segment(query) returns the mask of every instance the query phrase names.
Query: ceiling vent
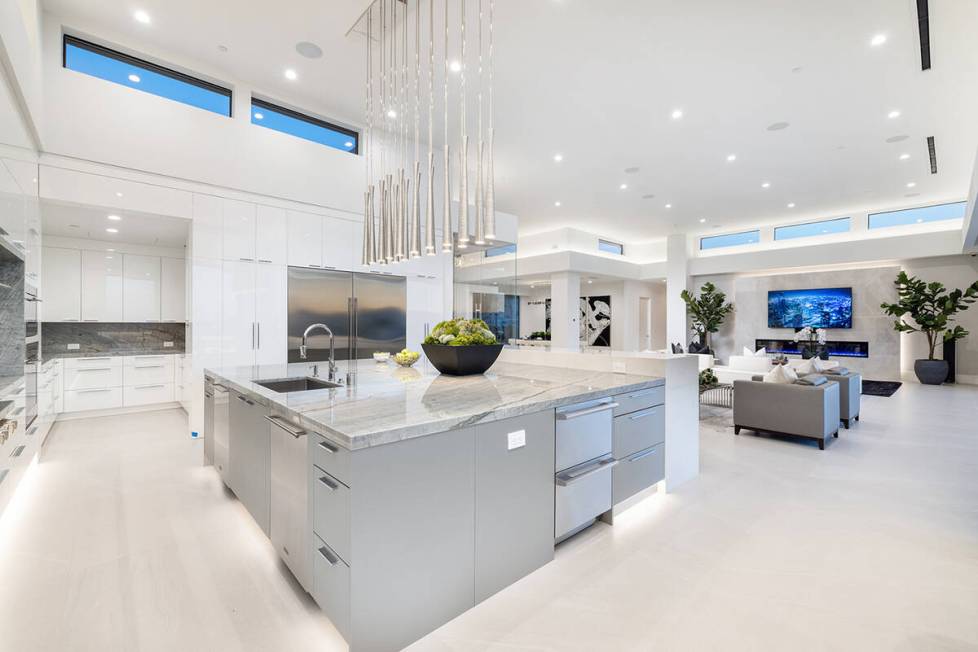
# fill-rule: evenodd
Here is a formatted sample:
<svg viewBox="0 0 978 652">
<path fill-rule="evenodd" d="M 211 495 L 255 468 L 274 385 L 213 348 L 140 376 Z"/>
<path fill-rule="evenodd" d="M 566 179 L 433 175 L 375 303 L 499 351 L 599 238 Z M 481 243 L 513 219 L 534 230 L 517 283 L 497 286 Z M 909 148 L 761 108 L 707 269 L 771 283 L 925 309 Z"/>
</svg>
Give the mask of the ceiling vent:
<svg viewBox="0 0 978 652">
<path fill-rule="evenodd" d="M 930 164 L 931 174 L 937 174 L 936 148 L 935 145 L 935 137 L 931 136 L 932 137 L 927 137 L 927 142 L 929 157 Z"/>
<path fill-rule="evenodd" d="M 916 0 L 918 21 L 919 39 L 921 59 L 921 69 L 925 71 L 931 69 L 930 35 L 929 28 L 929 13 L 928 0 Z"/>
</svg>

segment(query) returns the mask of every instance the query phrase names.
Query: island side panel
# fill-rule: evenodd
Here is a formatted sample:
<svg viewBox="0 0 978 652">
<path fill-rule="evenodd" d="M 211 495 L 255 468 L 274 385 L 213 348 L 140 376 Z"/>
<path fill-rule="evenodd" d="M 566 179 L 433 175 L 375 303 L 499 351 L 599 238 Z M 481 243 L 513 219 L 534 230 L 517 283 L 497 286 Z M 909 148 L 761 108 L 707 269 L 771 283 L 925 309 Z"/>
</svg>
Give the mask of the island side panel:
<svg viewBox="0 0 978 652">
<path fill-rule="evenodd" d="M 555 438 L 554 410 L 533 414 L 476 426 L 475 440 L 476 487 L 475 500 L 475 603 L 480 602 L 552 560 L 554 556 L 554 472 Z M 526 444 L 520 446 L 521 432 Z"/>
<path fill-rule="evenodd" d="M 351 542 L 354 560 L 351 564 L 351 652 L 378 652 L 402 649 L 474 605 L 474 555 L 475 429 L 470 427 L 352 452 L 351 461 Z"/>
</svg>

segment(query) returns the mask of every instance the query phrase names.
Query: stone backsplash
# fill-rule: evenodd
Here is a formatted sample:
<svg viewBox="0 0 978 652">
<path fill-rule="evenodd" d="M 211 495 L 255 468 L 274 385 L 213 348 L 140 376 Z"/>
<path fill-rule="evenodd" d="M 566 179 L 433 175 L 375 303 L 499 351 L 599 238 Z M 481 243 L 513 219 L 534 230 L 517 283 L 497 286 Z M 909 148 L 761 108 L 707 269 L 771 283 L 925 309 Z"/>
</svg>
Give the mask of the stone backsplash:
<svg viewBox="0 0 978 652">
<path fill-rule="evenodd" d="M 81 355 L 120 352 L 124 351 L 133 354 L 163 352 L 179 353 L 185 351 L 185 338 L 186 324 L 180 323 L 43 322 L 41 326 L 41 337 L 42 357 L 48 358 L 66 355 Z M 68 344 L 79 344 L 79 349 L 68 349 Z M 164 348 L 165 342 L 172 342 L 174 346 Z"/>
</svg>

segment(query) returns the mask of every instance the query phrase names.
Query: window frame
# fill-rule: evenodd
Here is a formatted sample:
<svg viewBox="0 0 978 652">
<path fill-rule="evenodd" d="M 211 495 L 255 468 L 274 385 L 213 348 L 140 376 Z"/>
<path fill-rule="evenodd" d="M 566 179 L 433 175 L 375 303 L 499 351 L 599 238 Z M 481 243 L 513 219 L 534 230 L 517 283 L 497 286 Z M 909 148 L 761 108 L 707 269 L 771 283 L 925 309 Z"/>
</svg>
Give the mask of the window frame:
<svg viewBox="0 0 978 652">
<path fill-rule="evenodd" d="M 699 251 L 708 251 L 716 249 L 723 249 L 733 247 L 739 247 L 756 245 L 760 243 L 761 237 L 761 229 L 747 229 L 747 230 L 707 236 L 701 236 L 699 239 Z M 747 242 L 716 246 L 717 247 L 704 247 L 704 241 L 719 238 L 741 235 L 747 234 L 757 234 L 757 240 L 753 242 Z"/>
<path fill-rule="evenodd" d="M 867 214 L 867 219 L 866 226 L 867 230 L 914 227 L 919 224 L 923 224 L 947 222 L 959 219 L 963 219 L 967 214 L 967 200 L 963 201 L 954 201 L 902 209 L 879 211 Z M 962 215 L 958 217 L 924 220 L 920 222 L 909 222 L 905 224 L 897 224 L 873 225 L 873 218 L 897 214 L 907 214 L 916 211 L 946 207 L 947 206 L 962 206 Z"/>
<path fill-rule="evenodd" d="M 254 123 L 254 112 L 256 108 L 266 111 L 271 111 L 329 130 L 353 137 L 354 147 L 348 150 L 335 147 L 277 129 L 260 124 L 256 125 L 299 138 L 341 151 L 359 155 L 360 145 L 360 133 L 354 130 L 331 123 L 323 119 L 309 115 L 252 95 L 250 105 L 249 122 Z"/>
<path fill-rule="evenodd" d="M 799 223 L 781 225 L 774 227 L 773 234 L 773 240 L 782 242 L 787 241 L 806 238 L 828 236 L 852 232 L 852 220 L 851 216 L 844 216 L 842 217 L 828 218 Z M 843 221 L 847 223 L 848 228 L 843 231 L 836 231 L 825 233 L 819 233 L 807 235 L 801 235 L 784 238 L 778 238 L 778 231 L 785 229 L 838 222 Z"/>
<path fill-rule="evenodd" d="M 228 98 L 228 110 L 227 114 L 204 108 L 203 110 L 228 117 L 233 117 L 233 91 L 218 84 L 197 78 L 190 75 L 137 57 L 93 42 L 68 33 L 63 33 L 62 44 L 62 68 L 88 74 L 68 67 L 67 57 L 69 44 L 92 53 L 159 74 L 218 94 Z M 150 93 L 154 95 L 196 108 L 203 108 L 167 96 Z"/>
<path fill-rule="evenodd" d="M 624 256 L 624 244 L 601 238 L 598 239 L 598 252 L 614 255 Z M 608 251 L 602 248 L 602 245 L 609 245 L 618 249 L 618 251 Z"/>
</svg>

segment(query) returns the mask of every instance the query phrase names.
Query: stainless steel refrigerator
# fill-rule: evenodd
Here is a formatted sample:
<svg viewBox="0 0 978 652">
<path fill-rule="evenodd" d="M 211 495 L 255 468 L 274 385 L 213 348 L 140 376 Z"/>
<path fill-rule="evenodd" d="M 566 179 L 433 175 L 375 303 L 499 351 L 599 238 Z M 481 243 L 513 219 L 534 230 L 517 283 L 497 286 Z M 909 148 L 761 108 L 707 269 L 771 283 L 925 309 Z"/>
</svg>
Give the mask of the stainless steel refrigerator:
<svg viewBox="0 0 978 652">
<path fill-rule="evenodd" d="M 303 333 L 309 325 L 321 322 L 333 331 L 336 360 L 371 358 L 373 352 L 398 352 L 406 346 L 406 278 L 384 274 L 358 273 L 295 267 L 289 267 L 288 273 L 288 362 L 300 362 L 299 349 Z M 322 361 L 329 358 L 329 336 L 318 330 L 307 339 L 307 361 Z"/>
</svg>

